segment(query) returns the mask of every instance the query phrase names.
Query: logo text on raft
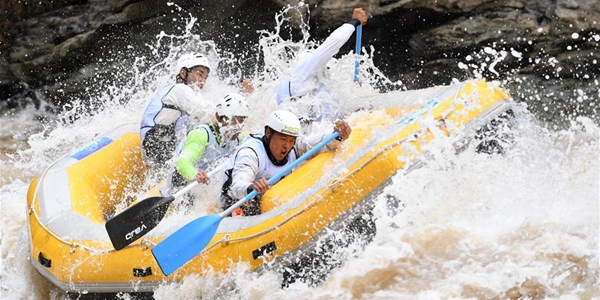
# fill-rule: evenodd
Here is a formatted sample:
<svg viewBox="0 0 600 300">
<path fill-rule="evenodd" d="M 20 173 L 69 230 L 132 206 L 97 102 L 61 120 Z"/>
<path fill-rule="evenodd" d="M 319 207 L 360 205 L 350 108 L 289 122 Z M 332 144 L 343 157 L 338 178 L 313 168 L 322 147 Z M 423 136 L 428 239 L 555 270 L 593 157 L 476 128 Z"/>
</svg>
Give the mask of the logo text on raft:
<svg viewBox="0 0 600 300">
<path fill-rule="evenodd" d="M 133 238 L 134 234 L 138 234 L 142 232 L 143 230 L 147 228 L 148 227 L 144 224 L 140 225 L 142 226 L 136 228 L 132 231 L 130 232 L 125 236 L 126 240 L 129 240 Z"/>
</svg>

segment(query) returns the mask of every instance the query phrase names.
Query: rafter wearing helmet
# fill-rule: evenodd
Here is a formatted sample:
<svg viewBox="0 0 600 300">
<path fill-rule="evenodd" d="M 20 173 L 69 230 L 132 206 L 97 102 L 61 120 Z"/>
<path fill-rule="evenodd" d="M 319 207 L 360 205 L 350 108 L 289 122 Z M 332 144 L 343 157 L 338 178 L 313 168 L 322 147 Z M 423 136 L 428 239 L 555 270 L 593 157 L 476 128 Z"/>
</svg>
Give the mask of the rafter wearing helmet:
<svg viewBox="0 0 600 300">
<path fill-rule="evenodd" d="M 289 111 L 278 110 L 271 113 L 265 124 L 264 135 L 252 134 L 243 142 L 233 156 L 228 168 L 222 190 L 221 201 L 224 210 L 255 189 L 260 194 L 253 199 L 246 202 L 238 213 L 246 216 L 260 214 L 260 196 L 270 188 L 268 180 L 328 136 L 330 132 L 321 133 L 308 136 L 301 135 L 301 126 L 298 117 Z M 351 132 L 351 127 L 344 120 L 339 120 L 335 123 L 334 130 L 340 133 L 340 140 L 334 140 L 320 151 L 327 151 L 337 148 L 340 142 L 348 138 Z"/>
</svg>

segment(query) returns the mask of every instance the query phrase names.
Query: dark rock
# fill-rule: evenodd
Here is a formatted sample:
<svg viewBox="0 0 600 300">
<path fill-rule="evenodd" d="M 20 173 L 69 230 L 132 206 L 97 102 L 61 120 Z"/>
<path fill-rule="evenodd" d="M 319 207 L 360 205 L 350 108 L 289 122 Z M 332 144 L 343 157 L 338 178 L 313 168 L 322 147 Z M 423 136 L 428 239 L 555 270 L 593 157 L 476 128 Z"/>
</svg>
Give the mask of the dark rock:
<svg viewBox="0 0 600 300">
<path fill-rule="evenodd" d="M 425 59 L 433 57 L 451 56 L 459 58 L 467 55 L 483 45 L 491 46 L 495 43 L 506 46 L 511 46 L 521 48 L 527 44 L 527 40 L 520 38 L 525 33 L 535 32 L 537 28 L 537 23 L 532 15 L 512 10 L 506 11 L 484 12 L 475 16 L 469 16 L 461 17 L 443 25 L 416 33 L 410 41 L 412 50 L 419 59 Z"/>
<path fill-rule="evenodd" d="M 598 105 L 598 94 L 593 92 L 599 77 L 600 2 L 596 0 L 448 0 L 426 1 L 413 0 L 351 1 L 331 0 L 311 1 L 287 14 L 294 18 L 292 25 L 299 26 L 310 11 L 310 33 L 313 39 L 322 40 L 339 25 L 349 20 L 353 7 L 362 6 L 373 16 L 363 30 L 363 48 L 375 47 L 374 62 L 392 80 L 402 80 L 406 88 L 421 88 L 479 76 L 506 81 L 514 93 L 527 102 L 531 95 L 539 94 L 551 83 L 556 95 L 578 98 L 573 91 L 581 91 L 590 97 L 582 102 L 560 104 L 559 115 L 590 114 L 589 103 Z M 176 34 L 190 15 L 198 19 L 193 32 L 205 40 L 214 40 L 220 50 L 248 58 L 239 62 L 246 74 L 251 74 L 262 64 L 255 54 L 259 30 L 272 30 L 275 25 L 274 14 L 287 5 L 297 5 L 299 0 L 218 1 L 173 0 L 168 2 L 157 0 L 46 0 L 38 1 L 2 1 L 0 8 L 0 65 L 0 101 L 16 101 L 23 93 L 41 95 L 59 106 L 75 99 L 83 99 L 107 78 L 117 80 L 126 74 L 115 73 L 112 65 L 139 55 L 151 59 L 162 53 L 151 53 L 146 45 L 154 43 L 158 33 Z M 547 105 L 531 104 L 546 119 Z M 342 47 L 341 54 L 353 51 L 353 42 Z M 292 29 L 284 38 L 296 38 L 297 29 Z M 525 77 L 528 84 L 516 84 Z M 552 97 L 546 101 L 563 101 Z"/>
</svg>

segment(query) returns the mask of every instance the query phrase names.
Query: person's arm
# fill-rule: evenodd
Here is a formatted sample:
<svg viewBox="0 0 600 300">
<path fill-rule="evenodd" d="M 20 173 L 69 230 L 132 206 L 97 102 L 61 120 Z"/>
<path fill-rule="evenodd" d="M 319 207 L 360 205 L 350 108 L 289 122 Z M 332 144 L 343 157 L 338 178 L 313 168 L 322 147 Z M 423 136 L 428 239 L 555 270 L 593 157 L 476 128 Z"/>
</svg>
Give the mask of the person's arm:
<svg viewBox="0 0 600 300">
<path fill-rule="evenodd" d="M 349 23 L 345 23 L 334 31 L 317 49 L 306 57 L 298 61 L 292 72 L 290 81 L 291 81 L 290 87 L 292 96 L 299 96 L 303 94 L 306 86 L 310 86 L 310 82 L 317 73 L 318 72 L 324 69 L 327 63 L 340 49 L 348 40 L 355 31 L 355 26 Z"/>
<path fill-rule="evenodd" d="M 186 112 L 198 123 L 209 123 L 213 120 L 211 118 L 214 114 L 213 104 L 209 101 L 197 93 L 190 87 L 184 84 L 176 84 L 167 96 L 164 102 L 179 107 L 181 111 Z"/>
<path fill-rule="evenodd" d="M 180 154 L 176 162 L 176 169 L 184 178 L 191 181 L 195 179 L 198 172 L 195 166 L 203 155 L 204 154 L 209 137 L 205 129 L 201 128 L 193 130 L 188 133 L 185 145 Z"/>
<path fill-rule="evenodd" d="M 307 152 L 320 142 L 329 136 L 332 133 L 316 133 L 318 134 L 313 134 L 309 136 L 299 136 L 296 141 L 296 145 L 295 145 L 298 157 L 302 155 Z M 314 155 L 324 152 L 330 151 L 336 149 L 339 145 L 341 141 L 333 140 L 324 147 L 322 148 Z"/>
<path fill-rule="evenodd" d="M 237 152 L 235 159 L 232 174 L 232 181 L 228 195 L 235 199 L 240 199 L 245 197 L 249 193 L 248 189 L 252 187 L 258 173 L 259 163 L 257 154 L 250 148 L 242 148 Z"/>
<path fill-rule="evenodd" d="M 333 130 L 340 133 L 338 138 L 330 142 L 323 148 L 316 153 L 320 153 L 336 149 L 340 145 L 342 141 L 346 140 L 350 135 L 352 130 L 348 123 L 342 120 L 337 120 L 334 126 Z M 302 136 L 297 138 L 296 145 L 297 154 L 299 157 L 311 149 L 317 144 L 329 136 L 332 133 L 321 133 L 308 136 Z"/>
<path fill-rule="evenodd" d="M 289 78 L 281 81 L 277 88 L 277 103 L 280 105 L 292 97 L 302 96 L 311 91 L 315 86 L 314 78 L 316 74 L 324 69 L 327 63 L 340 49 L 348 40 L 355 30 L 357 26 L 367 24 L 367 12 L 361 8 L 355 8 L 352 15 L 352 19 L 338 28 L 313 52 L 298 61 L 293 68 Z"/>
</svg>

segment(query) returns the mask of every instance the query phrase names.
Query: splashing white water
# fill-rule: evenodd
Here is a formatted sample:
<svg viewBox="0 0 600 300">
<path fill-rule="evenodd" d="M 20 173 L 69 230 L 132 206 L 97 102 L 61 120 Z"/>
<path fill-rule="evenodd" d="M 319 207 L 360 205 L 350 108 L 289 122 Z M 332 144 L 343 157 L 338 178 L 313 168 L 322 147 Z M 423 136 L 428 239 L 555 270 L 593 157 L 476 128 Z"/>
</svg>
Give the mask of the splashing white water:
<svg viewBox="0 0 600 300">
<path fill-rule="evenodd" d="M 478 154 L 471 147 L 459 155 L 440 150 L 420 168 L 408 174 L 395 174 L 391 183 L 375 200 L 377 231 L 374 241 L 363 249 L 354 245 L 337 253 L 345 262 L 317 287 L 296 281 L 287 288 L 281 288 L 282 275 L 278 271 L 250 272 L 248 266 L 237 264 L 226 274 L 209 272 L 202 277 L 195 275 L 189 276 L 179 283 L 165 283 L 154 292 L 155 299 L 231 298 L 236 299 L 330 299 L 416 299 L 512 298 L 590 299 L 599 297 L 599 204 L 600 198 L 599 127 L 588 119 L 582 118 L 572 122 L 569 130 L 548 131 L 531 119 L 521 118 L 514 129 L 515 143 L 506 154 L 493 156 Z M 154 47 L 157 57 L 163 48 L 169 51 L 159 63 L 151 64 L 147 58 L 137 57 L 130 68 L 130 79 L 125 83 L 108 85 L 104 94 L 94 101 L 102 104 L 99 110 L 83 115 L 85 101 L 73 102 L 70 109 L 58 117 L 62 120 L 40 129 L 26 140 L 29 147 L 3 158 L 1 195 L 2 299 L 58 299 L 63 295 L 35 271 L 29 260 L 25 202 L 27 189 L 31 179 L 58 158 L 122 123 L 139 123 L 144 105 L 158 87 L 172 81 L 171 67 L 179 54 L 189 50 L 206 52 L 213 61 L 227 61 L 234 57 L 218 51 L 214 44 L 189 33 L 196 19 L 191 17 L 185 34 L 178 36 L 160 34 Z M 274 108 L 276 79 L 286 74 L 300 53 L 316 46 L 306 35 L 299 43 L 281 39 L 277 31 L 286 21 L 281 13 L 276 33 L 265 32 L 259 43 L 265 63 L 264 69 L 255 74 L 254 83 L 257 91 L 248 97 L 254 114 L 247 123 L 249 131 L 260 132 L 263 118 Z M 374 84 L 388 79 L 372 64 L 373 49 L 361 57 L 364 81 L 362 88 L 352 83 L 354 54 L 331 60 L 329 84 L 337 87 L 342 99 L 347 102 L 375 92 Z M 239 88 L 228 83 L 237 81 L 237 73 L 224 74 L 216 71 L 203 92 L 207 99 L 214 99 Z M 491 48 L 483 52 L 494 56 L 491 63 L 478 65 L 462 64 L 478 77 L 484 68 L 494 73 L 494 64 L 506 55 Z M 396 214 L 390 213 L 390 198 L 400 205 Z M 453 141 L 443 140 L 437 145 L 442 149 Z M 27 127 L 18 118 L 8 121 Z"/>
</svg>

